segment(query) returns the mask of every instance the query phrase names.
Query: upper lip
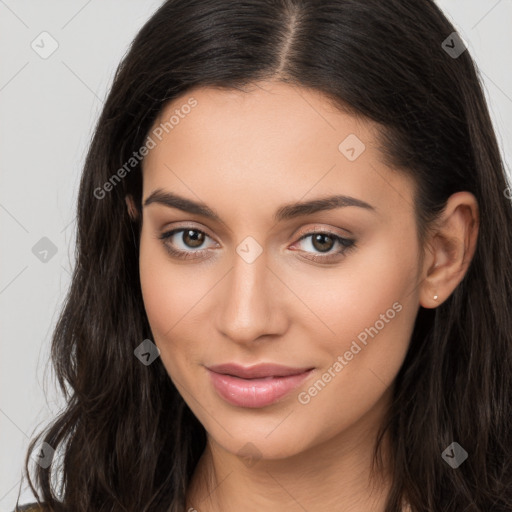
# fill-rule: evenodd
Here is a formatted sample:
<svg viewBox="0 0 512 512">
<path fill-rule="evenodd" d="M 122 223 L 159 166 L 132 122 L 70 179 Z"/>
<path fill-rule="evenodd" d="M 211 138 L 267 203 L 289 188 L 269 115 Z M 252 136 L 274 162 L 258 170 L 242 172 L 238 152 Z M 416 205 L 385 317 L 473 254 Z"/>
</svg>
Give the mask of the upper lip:
<svg viewBox="0 0 512 512">
<path fill-rule="evenodd" d="M 216 373 L 234 376 L 248 379 L 252 378 L 271 377 L 281 377 L 300 374 L 312 369 L 312 367 L 297 368 L 269 363 L 265 363 L 246 367 L 232 363 L 209 366 L 208 369 Z"/>
</svg>

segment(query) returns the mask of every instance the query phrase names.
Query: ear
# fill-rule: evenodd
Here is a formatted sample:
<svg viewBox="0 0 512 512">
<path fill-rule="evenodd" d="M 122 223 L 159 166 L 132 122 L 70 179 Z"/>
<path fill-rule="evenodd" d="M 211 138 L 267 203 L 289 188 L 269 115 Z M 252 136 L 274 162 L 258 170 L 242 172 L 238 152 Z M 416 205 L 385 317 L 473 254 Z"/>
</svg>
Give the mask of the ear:
<svg viewBox="0 0 512 512">
<path fill-rule="evenodd" d="M 132 221 L 133 221 L 137 220 L 138 216 L 138 212 L 133 198 L 131 194 L 127 194 L 125 197 L 125 201 L 127 206 L 128 212 L 129 215 Z"/>
<path fill-rule="evenodd" d="M 474 195 L 466 191 L 454 193 L 448 200 L 447 203 L 426 244 L 420 289 L 420 305 L 426 308 L 434 308 L 446 300 L 462 280 L 475 253 L 478 233 L 479 219 L 479 212 L 478 203 Z M 434 299 L 437 294 L 438 298 Z"/>
</svg>

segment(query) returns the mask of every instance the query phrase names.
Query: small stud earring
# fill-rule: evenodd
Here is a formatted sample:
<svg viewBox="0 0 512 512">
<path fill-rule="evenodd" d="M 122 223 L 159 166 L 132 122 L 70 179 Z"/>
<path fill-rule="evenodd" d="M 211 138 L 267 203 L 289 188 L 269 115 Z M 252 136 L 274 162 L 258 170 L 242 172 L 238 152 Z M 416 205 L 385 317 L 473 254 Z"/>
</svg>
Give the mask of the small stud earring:
<svg viewBox="0 0 512 512">
<path fill-rule="evenodd" d="M 438 295 L 434 295 L 433 299 L 434 297 L 434 300 L 438 300 Z"/>
</svg>

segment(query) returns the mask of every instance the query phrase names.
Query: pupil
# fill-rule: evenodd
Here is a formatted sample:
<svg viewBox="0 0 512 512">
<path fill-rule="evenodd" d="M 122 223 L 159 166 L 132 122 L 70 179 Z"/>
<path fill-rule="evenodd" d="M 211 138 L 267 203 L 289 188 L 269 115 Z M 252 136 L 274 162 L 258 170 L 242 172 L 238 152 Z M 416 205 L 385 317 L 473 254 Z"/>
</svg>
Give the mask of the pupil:
<svg viewBox="0 0 512 512">
<path fill-rule="evenodd" d="M 185 243 L 190 246 L 195 247 L 202 245 L 204 237 L 204 234 L 196 230 L 186 230 L 183 235 Z M 185 241 L 185 237 L 189 238 L 193 241 L 190 244 L 186 239 Z"/>
<path fill-rule="evenodd" d="M 318 250 L 327 252 L 328 251 L 332 248 L 332 244 L 333 244 L 332 238 L 328 235 L 324 234 L 318 234 L 314 236 L 313 240 L 313 244 Z M 325 245 L 325 239 L 330 239 L 332 243 L 327 243 L 327 248 Z M 319 242 L 320 246 L 317 246 L 317 242 Z"/>
</svg>

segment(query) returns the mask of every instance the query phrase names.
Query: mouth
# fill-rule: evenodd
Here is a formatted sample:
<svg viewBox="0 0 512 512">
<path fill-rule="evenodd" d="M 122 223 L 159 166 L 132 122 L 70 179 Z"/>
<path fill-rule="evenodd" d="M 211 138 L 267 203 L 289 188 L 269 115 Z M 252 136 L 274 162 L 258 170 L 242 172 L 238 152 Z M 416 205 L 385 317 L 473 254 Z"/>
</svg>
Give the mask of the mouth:
<svg viewBox="0 0 512 512">
<path fill-rule="evenodd" d="M 260 408 L 276 402 L 284 397 L 301 384 L 314 372 L 314 368 L 294 368 L 271 364 L 263 364 L 250 367 L 244 367 L 232 364 L 227 364 L 207 367 L 211 382 L 218 395 L 227 402 L 236 406 L 250 408 Z"/>
<path fill-rule="evenodd" d="M 314 368 L 310 367 L 305 367 L 299 368 L 286 366 L 270 363 L 264 363 L 247 367 L 233 363 L 228 363 L 206 367 L 210 370 L 216 373 L 244 379 L 254 379 L 269 378 L 286 377 L 301 374 Z"/>
</svg>

